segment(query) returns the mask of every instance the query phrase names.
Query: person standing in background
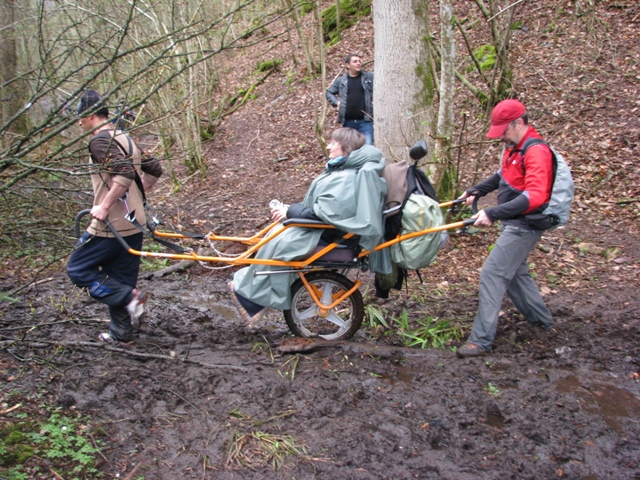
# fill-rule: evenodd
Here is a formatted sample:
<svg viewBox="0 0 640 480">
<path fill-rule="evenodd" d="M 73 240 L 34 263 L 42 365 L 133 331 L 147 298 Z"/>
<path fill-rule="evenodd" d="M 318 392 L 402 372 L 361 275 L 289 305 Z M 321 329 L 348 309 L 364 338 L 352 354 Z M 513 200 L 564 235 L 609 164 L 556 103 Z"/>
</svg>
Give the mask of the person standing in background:
<svg viewBox="0 0 640 480">
<path fill-rule="evenodd" d="M 373 87 L 374 77 L 373 73 L 362 70 L 362 62 L 360 56 L 351 53 L 345 58 L 344 62 L 347 72 L 339 76 L 325 92 L 325 97 L 330 104 L 338 108 L 338 122 L 344 127 L 352 128 L 364 134 L 368 145 L 374 145 L 373 108 Z"/>
</svg>

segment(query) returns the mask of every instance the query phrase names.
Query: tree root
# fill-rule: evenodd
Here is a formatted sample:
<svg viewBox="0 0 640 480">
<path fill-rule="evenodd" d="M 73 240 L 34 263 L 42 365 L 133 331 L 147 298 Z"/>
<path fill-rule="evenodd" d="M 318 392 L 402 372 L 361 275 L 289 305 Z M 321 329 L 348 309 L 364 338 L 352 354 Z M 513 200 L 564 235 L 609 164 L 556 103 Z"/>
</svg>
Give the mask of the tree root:
<svg viewBox="0 0 640 480">
<path fill-rule="evenodd" d="M 369 356 L 381 358 L 393 358 L 422 357 L 435 356 L 433 351 L 410 348 L 352 342 L 339 340 L 325 340 L 318 338 L 284 338 L 276 350 L 281 353 L 308 353 L 323 349 L 337 348 L 355 354 L 363 356 Z"/>
</svg>

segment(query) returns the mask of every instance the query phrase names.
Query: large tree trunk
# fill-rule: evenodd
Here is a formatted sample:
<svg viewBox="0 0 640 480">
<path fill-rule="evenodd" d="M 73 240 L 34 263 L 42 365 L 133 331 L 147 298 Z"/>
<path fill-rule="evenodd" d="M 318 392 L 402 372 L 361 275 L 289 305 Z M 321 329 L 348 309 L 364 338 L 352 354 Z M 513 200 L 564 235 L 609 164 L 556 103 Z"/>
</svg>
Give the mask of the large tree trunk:
<svg viewBox="0 0 640 480">
<path fill-rule="evenodd" d="M 374 109 L 375 143 L 389 161 L 407 159 L 407 148 L 420 139 L 426 138 L 433 127 L 433 106 L 434 82 L 427 42 L 423 39 L 428 33 L 428 0 L 373 0 L 375 56 Z"/>
</svg>

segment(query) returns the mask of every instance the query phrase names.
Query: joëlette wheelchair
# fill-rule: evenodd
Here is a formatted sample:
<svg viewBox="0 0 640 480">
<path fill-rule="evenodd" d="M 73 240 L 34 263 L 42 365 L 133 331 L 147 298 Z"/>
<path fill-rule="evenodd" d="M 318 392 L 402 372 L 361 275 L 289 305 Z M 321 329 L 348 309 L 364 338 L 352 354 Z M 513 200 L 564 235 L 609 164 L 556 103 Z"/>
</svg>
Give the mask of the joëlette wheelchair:
<svg viewBox="0 0 640 480">
<path fill-rule="evenodd" d="M 157 231 L 158 221 L 147 222 L 148 233 L 154 240 L 172 249 L 173 253 L 142 251 L 131 248 L 123 237 L 105 220 L 106 225 L 129 253 L 146 258 L 162 258 L 224 264 L 229 267 L 256 264 L 277 267 L 282 267 L 275 270 L 255 272 L 259 275 L 296 274 L 298 278 L 291 284 L 292 300 L 291 309 L 283 311 L 286 324 L 295 335 L 303 337 L 320 337 L 329 341 L 350 338 L 361 326 L 365 312 L 362 294 L 359 290 L 363 280 L 353 281 L 346 276 L 349 271 L 355 269 L 365 272 L 369 269 L 368 255 L 414 237 L 455 229 L 463 229 L 474 223 L 475 219 L 468 219 L 398 236 L 377 246 L 372 251 L 349 247 L 349 239 L 353 239 L 354 233 L 341 232 L 332 243 L 318 245 L 308 258 L 295 261 L 283 261 L 275 259 L 260 259 L 254 257 L 260 248 L 290 228 L 296 227 L 329 230 L 337 230 L 334 226 L 318 221 L 302 219 L 289 219 L 282 223 L 282 229 L 273 229 L 278 225 L 276 221 L 250 237 L 238 237 L 217 235 L 213 233 L 206 234 Z M 207 241 L 217 255 L 213 256 L 201 255 L 191 248 L 175 244 L 175 240 Z M 230 242 L 243 244 L 248 247 L 243 253 L 233 256 L 226 256 L 215 247 L 215 242 Z M 89 213 L 89 209 L 81 211 L 75 218 L 75 236 L 80 237 L 80 219 Z M 426 154 L 426 143 L 423 150 L 411 148 L 411 156 L 415 161 Z M 465 200 L 455 200 L 439 204 L 441 208 L 454 208 Z M 128 221 L 136 224 L 135 216 Z M 138 224 L 139 230 L 146 231 Z"/>
</svg>

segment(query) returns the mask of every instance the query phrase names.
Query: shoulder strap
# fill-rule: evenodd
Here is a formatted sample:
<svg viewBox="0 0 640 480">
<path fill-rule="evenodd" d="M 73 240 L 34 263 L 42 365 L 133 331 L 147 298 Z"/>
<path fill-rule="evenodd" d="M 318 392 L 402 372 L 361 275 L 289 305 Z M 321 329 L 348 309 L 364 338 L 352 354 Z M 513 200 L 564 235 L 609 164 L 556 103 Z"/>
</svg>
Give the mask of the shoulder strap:
<svg viewBox="0 0 640 480">
<path fill-rule="evenodd" d="M 521 150 L 522 157 L 522 167 L 523 175 L 525 172 L 525 167 L 524 156 L 526 152 L 529 147 L 537 145 L 542 144 L 546 145 L 551 153 L 552 157 L 552 181 L 551 185 L 553 194 L 553 185 L 555 184 L 556 176 L 557 176 L 558 162 L 556 155 L 554 151 L 547 142 L 539 138 L 528 138 L 524 143 Z"/>
<path fill-rule="evenodd" d="M 408 179 L 409 193 L 419 192 L 419 194 L 427 196 L 437 201 L 437 196 L 435 190 L 425 172 L 417 167 L 417 159 L 413 165 L 409 167 L 410 171 L 408 175 Z"/>
<path fill-rule="evenodd" d="M 520 150 L 523 156 L 525 155 L 527 149 L 532 146 L 540 144 L 543 144 L 549 146 L 543 139 L 537 138 L 528 138 L 524 143 L 521 149 Z"/>
<path fill-rule="evenodd" d="M 521 152 L 523 158 L 522 163 L 522 169 L 525 174 L 525 166 L 524 157 L 529 147 L 541 144 L 546 145 L 551 153 L 552 157 L 553 181 L 555 181 L 557 166 L 557 159 L 555 153 L 548 143 L 542 139 L 538 138 L 528 138 L 524 143 L 521 149 L 518 150 Z"/>
<path fill-rule="evenodd" d="M 116 138 L 116 134 L 115 131 L 112 137 L 114 142 L 118 146 L 125 156 L 129 158 L 132 156 L 133 148 L 133 144 L 131 138 L 127 135 L 125 135 L 128 141 L 129 149 L 128 151 L 124 148 L 120 142 Z M 144 187 L 141 179 L 134 165 L 134 179 L 137 186 L 141 193 L 144 207 L 147 203 Z"/>
</svg>

